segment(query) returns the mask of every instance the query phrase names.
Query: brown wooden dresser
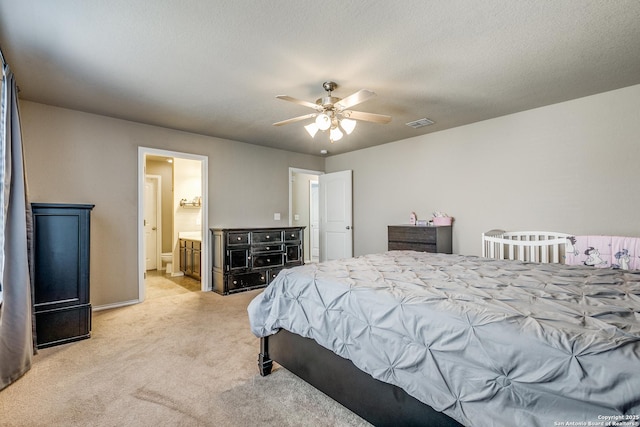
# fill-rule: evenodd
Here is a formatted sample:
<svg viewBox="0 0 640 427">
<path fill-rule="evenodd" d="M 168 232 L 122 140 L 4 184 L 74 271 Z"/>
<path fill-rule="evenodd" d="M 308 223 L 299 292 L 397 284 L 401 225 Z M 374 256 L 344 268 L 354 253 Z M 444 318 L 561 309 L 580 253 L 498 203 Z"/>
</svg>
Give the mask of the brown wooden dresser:
<svg viewBox="0 0 640 427">
<path fill-rule="evenodd" d="M 425 226 L 403 225 L 390 225 L 388 228 L 388 250 L 411 250 L 435 253 L 441 253 L 452 254 L 452 226 Z"/>
</svg>

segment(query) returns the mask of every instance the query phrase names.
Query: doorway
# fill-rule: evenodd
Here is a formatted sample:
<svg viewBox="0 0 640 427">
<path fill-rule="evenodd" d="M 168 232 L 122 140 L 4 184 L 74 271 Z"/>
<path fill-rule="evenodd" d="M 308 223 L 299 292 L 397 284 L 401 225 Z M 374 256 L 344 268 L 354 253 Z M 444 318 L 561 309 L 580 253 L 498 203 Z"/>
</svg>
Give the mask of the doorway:
<svg viewBox="0 0 640 427">
<path fill-rule="evenodd" d="M 352 204 L 352 171 L 348 170 L 326 174 L 323 172 L 293 168 L 289 168 L 289 226 L 304 226 L 304 248 L 305 262 L 320 262 L 333 259 L 346 258 L 353 256 Z"/>
<path fill-rule="evenodd" d="M 318 199 L 313 197 L 312 188 L 317 188 L 319 177 L 325 172 L 293 168 L 289 168 L 289 226 L 300 226 L 304 227 L 304 263 L 319 262 L 319 233 L 318 229 L 319 225 L 318 216 L 319 216 Z M 317 255 L 314 257 L 314 245 L 317 249 Z"/>
<path fill-rule="evenodd" d="M 162 196 L 161 192 L 162 188 L 162 176 L 159 175 L 145 174 L 144 203 L 144 216 L 143 223 L 145 239 L 145 271 L 156 270 L 162 266 L 161 258 L 162 248 L 162 208 L 161 204 Z"/>
<path fill-rule="evenodd" d="M 208 214 L 208 157 L 194 154 L 177 152 L 143 147 L 138 148 L 138 254 L 139 292 L 138 301 L 143 302 L 146 297 L 145 283 L 148 265 L 153 267 L 153 261 L 147 262 L 147 250 L 153 239 L 152 234 L 147 235 L 147 231 L 153 232 L 145 226 L 151 222 L 152 213 L 147 211 L 147 206 L 153 204 L 152 197 L 147 198 L 145 194 L 147 189 L 153 191 L 153 184 L 147 183 L 147 158 L 161 158 L 170 159 L 178 163 L 190 165 L 187 171 L 196 169 L 196 181 L 187 182 L 183 175 L 178 174 L 172 182 L 171 178 L 158 180 L 159 185 L 171 190 L 171 202 L 170 211 L 181 218 L 173 218 L 181 225 L 185 219 L 191 220 L 199 232 L 201 243 L 201 273 L 199 283 L 199 289 L 203 291 L 210 290 Z M 162 228 L 158 224 L 159 218 L 156 218 L 156 229 L 170 229 L 164 233 L 164 240 L 169 239 L 169 249 L 173 256 L 170 274 L 162 274 L 172 281 L 180 277 L 179 268 L 179 260 L 178 227 L 170 220 L 170 225 L 166 225 L 167 218 L 159 214 L 165 224 Z M 195 199 L 194 195 L 183 189 L 191 187 L 197 188 L 198 208 L 192 209 L 182 208 L 186 204 L 181 202 L 181 198 L 191 201 Z M 156 267 L 152 274 L 157 277 L 158 268 L 163 266 L 160 256 L 161 249 L 156 250 Z M 156 236 L 156 246 L 160 248 L 163 235 L 161 231 Z"/>
<path fill-rule="evenodd" d="M 319 206 L 319 183 L 316 179 L 309 181 L 309 207 L 310 217 L 309 230 L 309 260 L 312 262 L 318 262 L 320 255 L 320 238 L 319 229 L 320 225 Z"/>
</svg>

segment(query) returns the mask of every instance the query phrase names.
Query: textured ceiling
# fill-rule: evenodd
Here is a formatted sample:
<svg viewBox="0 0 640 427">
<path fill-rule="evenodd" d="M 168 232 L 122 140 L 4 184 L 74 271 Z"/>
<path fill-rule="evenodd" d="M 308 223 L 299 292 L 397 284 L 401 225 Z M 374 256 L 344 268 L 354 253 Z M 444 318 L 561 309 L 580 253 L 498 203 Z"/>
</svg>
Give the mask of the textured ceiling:
<svg viewBox="0 0 640 427">
<path fill-rule="evenodd" d="M 0 45 L 19 83 L 22 99 L 223 138 L 317 155 L 324 148 L 334 155 L 640 83 L 640 0 L 443 0 L 371 1 L 327 0 L 323 1 L 171 0 L 1 0 L 0 5 Z M 312 112 L 309 108 L 275 99 L 280 93 L 312 102 L 324 94 L 322 83 L 330 79 L 340 84 L 333 96 L 344 97 L 365 87 L 378 95 L 352 109 L 393 116 L 392 122 L 385 125 L 360 122 L 354 133 L 331 145 L 326 133 L 311 139 L 303 129 L 304 121 L 275 128 L 272 123 Z M 404 123 L 428 116 L 436 124 L 415 130 Z"/>
</svg>

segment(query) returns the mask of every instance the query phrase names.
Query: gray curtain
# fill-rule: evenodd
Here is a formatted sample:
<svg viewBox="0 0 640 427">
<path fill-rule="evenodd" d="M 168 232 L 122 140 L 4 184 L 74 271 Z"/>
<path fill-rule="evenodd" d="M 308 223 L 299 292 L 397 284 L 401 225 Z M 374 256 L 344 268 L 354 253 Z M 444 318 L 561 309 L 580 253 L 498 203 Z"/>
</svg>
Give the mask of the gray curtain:
<svg viewBox="0 0 640 427">
<path fill-rule="evenodd" d="M 30 205 L 27 199 L 27 190 L 24 166 L 20 122 L 17 99 L 17 89 L 14 77 L 0 52 L 3 69 L 2 98 L 0 100 L 0 178 L 0 281 L 0 391 L 30 369 L 34 346 L 32 310 L 32 286 L 30 277 L 31 215 Z"/>
</svg>

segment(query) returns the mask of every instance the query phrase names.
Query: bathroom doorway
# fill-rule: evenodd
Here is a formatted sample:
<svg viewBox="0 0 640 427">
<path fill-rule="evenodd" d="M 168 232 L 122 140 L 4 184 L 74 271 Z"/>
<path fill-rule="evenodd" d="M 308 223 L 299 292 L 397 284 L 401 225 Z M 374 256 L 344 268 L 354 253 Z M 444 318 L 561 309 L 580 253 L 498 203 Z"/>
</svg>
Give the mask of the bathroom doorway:
<svg viewBox="0 0 640 427">
<path fill-rule="evenodd" d="M 289 226 L 304 226 L 304 251 L 305 263 L 314 262 L 318 262 L 320 249 L 319 228 L 318 181 L 320 175 L 325 172 L 293 168 L 289 168 Z"/>
<path fill-rule="evenodd" d="M 208 157 L 199 155 L 140 147 L 138 153 L 138 180 L 139 184 L 138 205 L 138 241 L 139 301 L 154 297 L 198 290 L 209 291 L 209 258 L 207 198 L 208 192 Z M 182 269 L 180 239 L 187 239 L 199 248 L 198 264 L 200 268 L 198 272 Z M 153 284 L 152 292 L 146 285 Z M 190 254 L 195 257 L 196 253 L 190 250 Z"/>
</svg>

